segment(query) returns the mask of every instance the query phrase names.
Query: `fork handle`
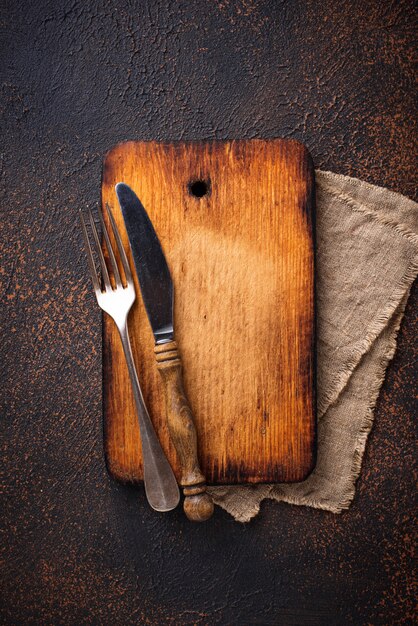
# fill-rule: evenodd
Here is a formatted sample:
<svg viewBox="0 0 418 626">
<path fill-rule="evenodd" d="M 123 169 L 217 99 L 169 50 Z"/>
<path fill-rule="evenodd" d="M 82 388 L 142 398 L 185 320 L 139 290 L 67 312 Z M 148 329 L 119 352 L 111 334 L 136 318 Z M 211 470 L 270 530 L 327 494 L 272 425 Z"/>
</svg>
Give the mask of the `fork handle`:
<svg viewBox="0 0 418 626">
<path fill-rule="evenodd" d="M 174 509 L 179 502 L 180 496 L 177 482 L 172 469 L 162 448 L 145 405 L 133 357 L 126 320 L 118 326 L 126 360 L 131 381 L 140 429 L 143 462 L 144 484 L 146 495 L 150 506 L 157 511 L 164 512 Z"/>
<path fill-rule="evenodd" d="M 157 367 L 164 383 L 166 406 L 168 428 L 181 464 L 181 478 L 180 483 L 185 497 L 183 506 L 187 517 L 193 521 L 205 521 L 212 516 L 214 508 L 213 502 L 206 490 L 205 478 L 199 466 L 197 444 L 197 435 L 192 412 L 183 387 L 182 374 L 182 366 L 176 342 L 172 341 L 167 343 L 156 345 L 155 352 L 157 363 Z"/>
</svg>

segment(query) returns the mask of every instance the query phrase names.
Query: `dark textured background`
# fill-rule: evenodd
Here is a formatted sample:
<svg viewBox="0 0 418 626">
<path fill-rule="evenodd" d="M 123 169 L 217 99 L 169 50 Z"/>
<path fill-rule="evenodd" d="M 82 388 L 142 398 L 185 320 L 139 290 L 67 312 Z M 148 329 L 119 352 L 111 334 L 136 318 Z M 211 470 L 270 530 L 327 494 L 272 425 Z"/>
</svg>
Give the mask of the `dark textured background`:
<svg viewBox="0 0 418 626">
<path fill-rule="evenodd" d="M 414 196 L 414 160 L 413 39 L 416 28 L 412 1 L 218 0 L 169 1 L 2 0 L 2 230 L 1 449 L 4 490 L 2 524 L 2 621 L 7 624 L 266 624 L 411 624 L 413 601 L 410 577 L 412 553 L 413 372 L 416 290 L 409 303 L 399 337 L 399 347 L 382 389 L 353 508 L 341 515 L 265 502 L 258 518 L 242 526 L 219 509 L 209 523 L 198 526 L 187 523 L 181 509 L 162 516 L 147 508 L 142 491 L 112 483 L 105 470 L 102 447 L 100 317 L 88 279 L 77 223 L 78 208 L 98 205 L 102 158 L 111 145 L 127 139 L 166 139 L 293 137 L 306 142 L 318 167 L 352 175 Z"/>
</svg>

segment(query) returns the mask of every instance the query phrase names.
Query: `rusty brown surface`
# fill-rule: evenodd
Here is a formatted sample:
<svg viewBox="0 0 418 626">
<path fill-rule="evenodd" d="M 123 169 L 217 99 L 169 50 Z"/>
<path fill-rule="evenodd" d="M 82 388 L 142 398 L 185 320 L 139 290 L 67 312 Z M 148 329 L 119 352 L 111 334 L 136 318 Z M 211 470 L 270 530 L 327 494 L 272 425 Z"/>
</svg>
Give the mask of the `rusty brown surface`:
<svg viewBox="0 0 418 626">
<path fill-rule="evenodd" d="M 416 22 L 410 0 L 384 4 L 375 0 L 334 2 L 253 0 L 171 2 L 167 0 L 85 3 L 60 0 L 19 3 L 8 0 L 2 3 L 3 139 L 1 287 L 2 291 L 1 402 L 2 541 L 1 618 L 4 624 L 375 624 L 412 624 L 414 602 L 411 581 L 413 538 L 413 467 L 417 288 L 411 297 L 399 335 L 399 346 L 383 386 L 353 507 L 341 516 L 266 501 L 259 516 L 248 525 L 239 525 L 220 509 L 206 525 L 190 525 L 180 509 L 163 517 L 146 508 L 143 492 L 111 482 L 104 467 L 101 413 L 101 325 L 88 277 L 77 221 L 78 208 L 99 203 L 102 156 L 116 143 L 129 139 L 216 139 L 285 136 L 301 140 L 309 147 L 317 167 L 360 177 L 413 196 L 415 168 L 413 65 Z"/>
</svg>

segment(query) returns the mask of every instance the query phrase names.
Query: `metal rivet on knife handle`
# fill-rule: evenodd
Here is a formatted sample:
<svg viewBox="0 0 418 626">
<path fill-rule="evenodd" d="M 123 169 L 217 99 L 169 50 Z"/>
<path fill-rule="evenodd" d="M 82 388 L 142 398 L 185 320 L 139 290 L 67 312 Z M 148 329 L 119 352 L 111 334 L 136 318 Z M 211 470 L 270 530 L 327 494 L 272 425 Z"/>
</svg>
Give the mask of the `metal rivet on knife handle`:
<svg viewBox="0 0 418 626">
<path fill-rule="evenodd" d="M 214 508 L 213 502 L 206 491 L 205 479 L 199 467 L 197 444 L 197 436 L 192 412 L 183 388 L 182 373 L 182 365 L 175 340 L 155 346 L 155 351 L 158 369 L 164 382 L 167 417 L 167 422 L 170 434 L 180 460 L 182 473 L 180 483 L 185 497 L 184 504 L 184 510 L 188 518 L 193 521 L 204 521 L 212 516 Z"/>
</svg>

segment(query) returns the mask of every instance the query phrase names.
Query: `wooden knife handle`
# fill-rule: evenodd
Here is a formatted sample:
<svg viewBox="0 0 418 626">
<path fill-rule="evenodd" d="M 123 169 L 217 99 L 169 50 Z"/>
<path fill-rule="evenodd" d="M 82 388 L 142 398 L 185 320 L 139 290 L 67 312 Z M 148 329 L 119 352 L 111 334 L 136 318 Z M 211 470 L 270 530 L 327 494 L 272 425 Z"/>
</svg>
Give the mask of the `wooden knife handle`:
<svg viewBox="0 0 418 626">
<path fill-rule="evenodd" d="M 184 510 L 188 518 L 193 521 L 204 521 L 212 516 L 214 508 L 213 502 L 206 491 L 205 478 L 199 466 L 197 447 L 197 436 L 192 412 L 183 388 L 182 373 L 182 366 L 176 342 L 173 341 L 155 346 L 155 352 L 158 369 L 164 382 L 168 428 L 181 464 L 181 478 L 180 483 L 185 497 L 184 504 Z"/>
</svg>

